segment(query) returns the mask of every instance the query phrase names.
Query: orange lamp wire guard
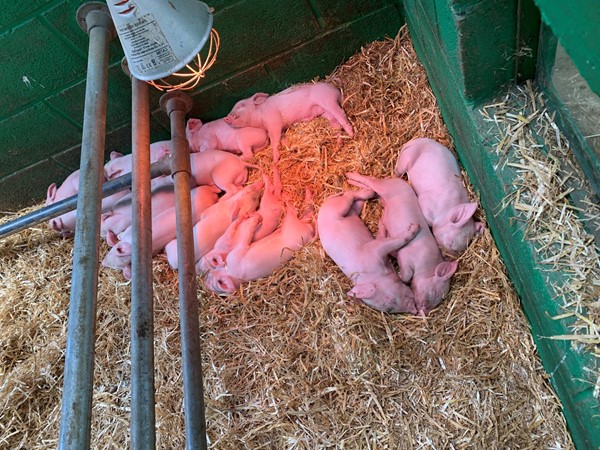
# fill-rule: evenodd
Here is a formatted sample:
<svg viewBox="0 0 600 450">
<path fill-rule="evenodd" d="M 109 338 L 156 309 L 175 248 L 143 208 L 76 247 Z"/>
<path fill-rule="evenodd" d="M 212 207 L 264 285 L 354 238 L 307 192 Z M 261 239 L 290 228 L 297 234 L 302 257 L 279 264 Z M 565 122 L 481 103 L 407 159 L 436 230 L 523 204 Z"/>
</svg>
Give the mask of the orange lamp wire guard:
<svg viewBox="0 0 600 450">
<path fill-rule="evenodd" d="M 215 62 L 220 46 L 220 37 L 217 31 L 213 28 L 210 35 L 210 42 L 204 59 L 199 52 L 184 68 L 170 76 L 156 80 L 150 80 L 146 82 L 161 91 L 186 90 L 194 89 L 197 86 L 201 79 L 205 77 L 206 72 Z"/>
<path fill-rule="evenodd" d="M 147 0 L 108 0 L 107 4 L 128 63 L 129 70 L 136 79 L 147 82 L 158 89 L 168 91 L 193 89 L 205 75 L 206 71 L 214 64 L 220 45 L 220 37 L 213 27 L 213 9 L 201 1 L 195 0 L 171 0 L 167 1 Z M 203 47 L 208 47 L 208 51 L 203 51 Z"/>
</svg>

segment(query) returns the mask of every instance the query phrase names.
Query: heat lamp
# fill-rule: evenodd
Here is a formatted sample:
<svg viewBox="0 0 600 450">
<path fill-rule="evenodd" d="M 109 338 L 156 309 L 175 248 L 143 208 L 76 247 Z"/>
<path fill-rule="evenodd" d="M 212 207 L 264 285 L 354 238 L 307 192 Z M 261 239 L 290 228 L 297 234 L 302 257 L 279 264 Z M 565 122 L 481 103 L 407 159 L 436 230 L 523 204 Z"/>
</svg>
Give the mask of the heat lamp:
<svg viewBox="0 0 600 450">
<path fill-rule="evenodd" d="M 165 91 L 194 89 L 207 71 L 214 63 L 220 46 L 219 34 L 212 28 L 213 22 L 212 10 L 205 3 L 195 0 L 108 0 L 107 4 L 125 54 L 131 74 L 136 78 L 147 82 L 158 89 Z M 208 47 L 202 51 L 208 41 Z"/>
</svg>

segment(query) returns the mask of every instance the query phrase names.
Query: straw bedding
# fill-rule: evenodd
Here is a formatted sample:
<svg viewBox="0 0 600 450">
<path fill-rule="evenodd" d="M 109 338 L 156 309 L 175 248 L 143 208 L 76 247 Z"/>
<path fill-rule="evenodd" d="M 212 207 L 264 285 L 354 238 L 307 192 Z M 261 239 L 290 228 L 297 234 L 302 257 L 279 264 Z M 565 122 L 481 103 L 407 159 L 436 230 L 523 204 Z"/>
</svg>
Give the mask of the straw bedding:
<svg viewBox="0 0 600 450">
<path fill-rule="evenodd" d="M 222 299 L 198 285 L 208 438 L 212 449 L 264 449 L 573 448 L 561 412 L 535 351 L 527 325 L 492 238 L 487 230 L 462 254 L 449 296 L 427 319 L 383 314 L 351 301 L 345 294 L 351 285 L 315 241 L 296 254 L 296 258 L 269 277 L 246 284 L 236 294 Z M 355 138 L 341 137 L 321 119 L 295 126 L 287 131 L 280 162 L 284 190 L 302 210 L 305 187 L 312 189 L 316 211 L 326 196 L 349 188 L 343 175 L 350 170 L 383 177 L 391 175 L 399 146 L 413 137 L 427 136 L 452 146 L 423 71 L 415 56 L 406 28 L 396 38 L 370 44 L 326 78 L 343 89 L 346 110 L 356 132 Z M 57 444 L 71 272 L 72 240 L 63 240 L 44 224 L 0 241 L 0 448 L 54 449 Z M 118 271 L 100 269 L 92 437 L 92 448 L 125 448 L 129 442 L 130 372 L 129 319 L 130 287 Z M 179 324 L 176 275 L 159 255 L 154 262 L 157 447 L 169 449 L 184 448 Z M 380 213 L 377 201 L 368 202 L 364 218 L 373 229 Z M 267 150 L 257 153 L 256 162 L 267 167 L 271 153 Z"/>
</svg>

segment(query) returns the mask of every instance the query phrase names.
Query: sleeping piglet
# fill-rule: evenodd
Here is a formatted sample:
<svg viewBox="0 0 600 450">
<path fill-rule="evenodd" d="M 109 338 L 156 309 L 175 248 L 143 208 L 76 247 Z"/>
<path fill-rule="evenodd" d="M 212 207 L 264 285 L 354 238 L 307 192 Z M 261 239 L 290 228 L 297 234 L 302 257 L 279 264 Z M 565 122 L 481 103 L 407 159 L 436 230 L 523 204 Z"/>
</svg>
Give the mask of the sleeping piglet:
<svg viewBox="0 0 600 450">
<path fill-rule="evenodd" d="M 132 154 L 122 155 L 124 154 L 114 151 L 110 153 L 110 159 L 104 166 L 104 175 L 107 180 L 113 179 L 131 172 L 132 170 Z M 160 141 L 150 144 L 150 162 L 153 163 L 165 156 L 170 155 L 170 143 L 169 139 L 164 141 Z"/>
<path fill-rule="evenodd" d="M 225 232 L 231 222 L 241 215 L 245 215 L 250 212 L 255 211 L 258 206 L 260 197 L 260 193 L 263 187 L 263 182 L 259 181 L 247 186 L 235 194 L 227 198 L 223 197 L 215 204 L 203 212 L 200 218 L 193 227 L 194 247 L 195 261 L 199 261 L 204 255 L 214 247 L 215 243 Z M 165 246 L 165 251 L 169 263 L 172 268 L 178 269 L 178 251 L 176 239 Z"/>
<path fill-rule="evenodd" d="M 48 206 L 60 201 L 78 194 L 79 177 L 80 171 L 76 170 L 67 177 L 59 188 L 55 182 L 48 187 L 45 205 Z M 76 224 L 76 209 L 55 218 L 50 219 L 48 223 L 52 229 L 61 233 L 62 237 L 68 237 L 72 235 Z M 121 198 L 127 194 L 130 190 L 124 190 L 102 199 L 102 211 L 107 211 Z"/>
<path fill-rule="evenodd" d="M 276 164 L 279 159 L 279 148 L 282 131 L 295 122 L 304 121 L 309 121 L 319 116 L 325 116 L 334 128 L 342 127 L 348 135 L 353 136 L 353 129 L 340 105 L 341 93 L 335 86 L 322 82 L 314 84 L 305 84 L 293 86 L 277 94 L 270 96 L 265 93 L 256 93 L 251 98 L 242 100 L 236 103 L 229 114 L 224 118 L 225 122 L 234 127 L 253 127 L 265 129 L 269 137 L 273 153 L 273 159 Z"/>
<path fill-rule="evenodd" d="M 457 261 L 445 261 L 420 209 L 416 194 L 408 183 L 404 180 L 396 177 L 384 179 L 380 179 L 349 172 L 347 176 L 349 183 L 362 187 L 368 187 L 378 194 L 383 204 L 383 211 L 379 222 L 378 237 L 404 237 L 407 228 L 416 224 L 420 227 L 413 239 L 404 246 L 395 251 L 400 269 L 400 279 L 406 283 L 410 282 L 415 298 L 416 307 L 420 315 L 426 315 L 443 300 L 450 288 L 450 280 L 457 268 Z"/>
<path fill-rule="evenodd" d="M 113 246 L 118 242 L 113 240 L 114 236 L 118 235 L 130 226 L 132 222 L 132 195 L 131 193 L 118 200 L 113 206 L 111 210 L 101 215 L 100 236 L 106 238 L 108 245 Z M 175 193 L 173 183 L 169 176 L 160 176 L 151 180 L 151 207 L 152 215 L 156 216 L 171 207 L 175 206 Z M 192 182 L 191 189 L 195 186 Z"/>
<path fill-rule="evenodd" d="M 117 237 L 113 237 L 118 243 L 112 247 L 103 260 L 102 265 L 109 268 L 122 269 L 124 277 L 130 280 L 131 276 L 131 269 L 133 228 L 131 225 Z M 160 214 L 152 218 L 152 255 L 159 253 L 164 248 L 166 244 L 175 239 L 176 233 L 176 207 L 171 207 Z M 191 190 L 191 203 L 192 221 L 198 221 L 204 211 L 217 202 L 218 198 L 219 189 L 214 186 L 200 186 Z"/>
<path fill-rule="evenodd" d="M 414 296 L 410 288 L 403 283 L 394 269 L 389 258 L 389 253 L 398 250 L 413 238 L 420 228 L 417 224 L 406 224 L 401 234 L 395 237 L 375 239 L 360 217 L 365 200 L 372 198 L 375 194 L 373 190 L 364 188 L 357 191 L 348 191 L 328 197 L 319 210 L 318 219 L 318 230 L 321 242 L 325 251 L 355 285 L 347 294 L 359 299 L 372 308 L 389 313 L 417 313 Z"/>
<path fill-rule="evenodd" d="M 261 128 L 245 127 L 239 128 L 235 128 L 226 123 L 224 119 L 220 119 L 203 124 L 199 119 L 192 119 L 187 122 L 186 129 L 186 135 L 192 152 L 203 152 L 207 150 L 223 150 L 235 153 L 241 153 L 242 160 L 250 160 L 253 156 L 253 151 L 264 148 L 268 143 L 266 131 Z"/>
<path fill-rule="evenodd" d="M 282 185 L 278 169 L 273 165 L 273 182 L 266 173 L 263 173 L 264 190 L 260 200 L 260 204 L 257 213 L 261 215 L 261 220 L 252 237 L 252 241 L 257 241 L 270 234 L 278 227 L 283 212 L 282 189 Z M 201 271 L 206 271 L 217 265 L 211 261 L 224 261 L 226 256 L 234 246 L 234 234 L 242 218 L 240 217 L 231 223 L 225 232 L 215 243 L 212 249 L 201 258 L 198 262 L 198 266 Z"/>
<path fill-rule="evenodd" d="M 257 241 L 252 242 L 253 236 L 262 219 L 259 213 L 251 214 L 247 219 L 240 222 L 234 237 L 234 245 L 221 266 L 211 270 L 207 273 L 205 281 L 207 287 L 218 294 L 227 294 L 235 292 L 242 282 L 246 282 L 268 276 L 278 267 L 290 260 L 294 253 L 310 242 L 315 238 L 315 231 L 310 221 L 314 215 L 311 207 L 300 219 L 293 205 L 287 204 L 285 217 L 280 228 L 271 234 Z"/>
<path fill-rule="evenodd" d="M 197 185 L 217 185 L 221 190 L 226 191 L 225 198 L 238 192 L 247 181 L 249 167 L 256 167 L 243 161 L 237 156 L 221 150 L 207 150 L 200 153 L 190 153 L 191 177 Z"/>
<path fill-rule="evenodd" d="M 434 140 L 423 138 L 411 140 L 402 147 L 396 165 L 396 175 L 400 176 L 406 173 L 412 186 L 418 197 L 419 204 L 427 222 L 432 229 L 433 234 L 440 247 L 447 252 L 454 254 L 466 249 L 471 238 L 475 235 L 483 232 L 484 227 L 481 222 L 475 222 L 472 217 L 477 208 L 477 203 L 468 201 L 467 191 L 463 185 L 461 173 L 458 163 L 451 151 Z"/>
</svg>

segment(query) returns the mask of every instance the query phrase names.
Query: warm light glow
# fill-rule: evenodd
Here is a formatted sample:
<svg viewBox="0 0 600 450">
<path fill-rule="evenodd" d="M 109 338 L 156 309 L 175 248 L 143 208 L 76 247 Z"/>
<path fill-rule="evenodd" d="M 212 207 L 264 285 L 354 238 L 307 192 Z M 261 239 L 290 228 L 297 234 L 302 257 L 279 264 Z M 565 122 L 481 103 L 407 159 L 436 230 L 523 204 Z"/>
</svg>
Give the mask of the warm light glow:
<svg viewBox="0 0 600 450">
<path fill-rule="evenodd" d="M 210 43 L 204 59 L 200 52 L 181 70 L 167 77 L 160 79 L 147 81 L 149 84 L 162 91 L 185 90 L 190 90 L 196 87 L 200 80 L 205 77 L 205 72 L 214 64 L 220 45 L 220 36 L 213 27 L 210 34 Z"/>
</svg>

